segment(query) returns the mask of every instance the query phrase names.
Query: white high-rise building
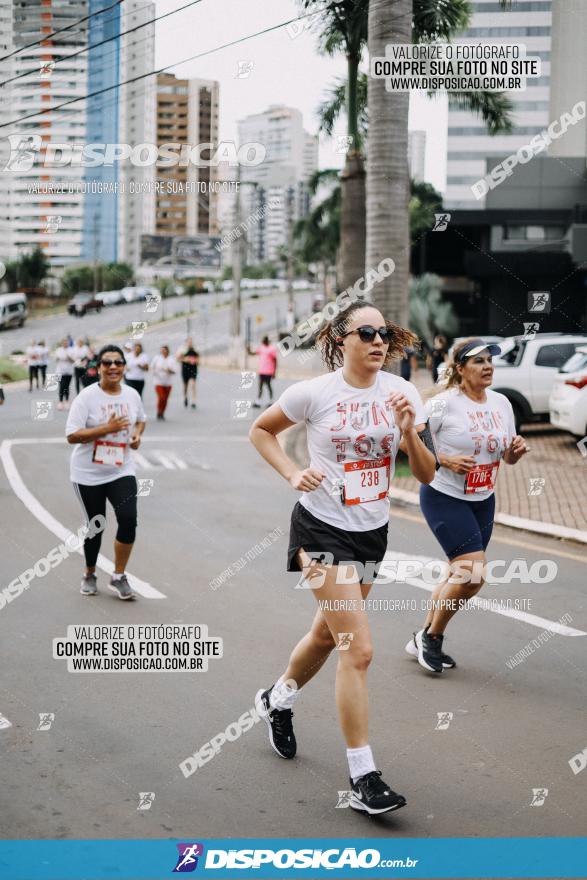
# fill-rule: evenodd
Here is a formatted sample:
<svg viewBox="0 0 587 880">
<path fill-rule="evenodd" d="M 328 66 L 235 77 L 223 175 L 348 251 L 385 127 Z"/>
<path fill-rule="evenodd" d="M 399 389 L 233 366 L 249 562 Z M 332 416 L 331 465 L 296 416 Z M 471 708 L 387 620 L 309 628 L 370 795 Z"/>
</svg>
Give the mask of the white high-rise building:
<svg viewBox="0 0 587 880">
<path fill-rule="evenodd" d="M 425 176 L 425 161 L 426 139 L 426 132 L 420 130 L 408 131 L 408 161 L 411 178 L 416 181 L 423 181 Z"/>
<path fill-rule="evenodd" d="M 266 150 L 265 160 L 257 166 L 240 166 L 241 195 L 241 221 L 254 212 L 260 212 L 261 219 L 251 225 L 248 231 L 248 259 L 252 262 L 272 261 L 278 257 L 280 248 L 288 245 L 288 227 L 307 214 L 309 209 L 308 181 L 318 166 L 318 139 L 304 130 L 302 114 L 299 110 L 281 105 L 272 105 L 265 112 L 248 116 L 239 122 L 239 144 L 252 143 L 262 143 Z"/>
<path fill-rule="evenodd" d="M 550 91 L 550 120 L 559 119 L 562 114 L 568 112 L 579 102 L 587 100 L 587 3 L 583 0 L 554 0 L 552 14 L 551 78 Z M 569 126 L 563 137 L 553 140 L 548 150 L 549 155 L 555 157 L 585 157 L 587 153 L 587 116 L 574 125 Z"/>
<path fill-rule="evenodd" d="M 0 90 L 0 138 L 2 142 L 0 176 L 0 259 L 14 259 L 40 245 L 53 265 L 61 266 L 79 258 L 82 244 L 83 198 L 75 192 L 68 192 L 69 184 L 80 179 L 80 171 L 71 165 L 60 167 L 43 165 L 47 142 L 69 145 L 83 143 L 86 129 L 86 101 L 82 100 L 60 110 L 36 115 L 41 111 L 71 99 L 85 96 L 87 84 L 87 56 L 82 54 L 70 60 L 65 57 L 87 46 L 87 21 L 48 39 L 46 35 L 74 23 L 88 14 L 88 0 L 54 0 L 49 4 L 40 0 L 29 0 L 19 5 L 10 0 L 0 0 L 0 50 L 3 56 L 12 55 L 0 63 L 1 81 L 14 80 Z M 27 46 L 44 38 L 43 45 Z M 34 118 L 16 122 L 29 114 Z"/>
<path fill-rule="evenodd" d="M 528 78 L 526 90 L 507 93 L 514 105 L 512 133 L 490 136 L 480 117 L 449 105 L 447 159 L 447 187 L 444 203 L 447 208 L 483 209 L 485 199 L 476 199 L 471 189 L 471 185 L 486 174 L 486 157 L 505 157 L 527 143 L 550 122 L 549 110 L 551 71 L 551 28 L 553 3 L 563 0 L 517 0 L 510 9 L 500 11 L 498 0 L 474 0 L 472 17 L 469 29 L 458 40 L 491 43 L 514 43 L 526 45 L 527 55 L 541 58 L 541 78 Z M 581 65 L 585 49 L 576 62 Z"/>
<path fill-rule="evenodd" d="M 136 267 L 140 261 L 140 238 L 142 234 L 152 234 L 155 230 L 156 196 L 155 188 L 156 166 L 134 166 L 127 160 L 121 165 L 119 180 L 122 185 L 118 200 L 118 260 L 127 262 Z M 122 87 L 119 91 L 119 120 L 120 142 L 131 144 L 157 144 L 157 81 L 154 75 Z M 141 28 L 138 32 L 121 37 L 120 56 L 120 82 L 125 81 L 149 72 L 155 68 L 155 24 Z M 124 0 L 124 31 L 155 18 L 156 13 L 155 3 L 150 0 Z M 135 191 L 130 193 L 131 185 Z M 138 37 L 140 43 L 135 46 Z"/>
</svg>

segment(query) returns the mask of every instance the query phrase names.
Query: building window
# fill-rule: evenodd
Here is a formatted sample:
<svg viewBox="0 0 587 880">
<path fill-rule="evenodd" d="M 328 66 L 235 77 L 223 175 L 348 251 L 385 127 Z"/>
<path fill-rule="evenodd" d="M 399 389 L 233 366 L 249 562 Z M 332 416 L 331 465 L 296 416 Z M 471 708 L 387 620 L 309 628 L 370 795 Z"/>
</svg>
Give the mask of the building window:
<svg viewBox="0 0 587 880">
<path fill-rule="evenodd" d="M 469 28 L 466 32 L 466 37 L 499 37 L 534 36 L 549 36 L 551 32 L 551 27 L 477 27 L 475 28 Z"/>
<path fill-rule="evenodd" d="M 564 226 L 513 225 L 503 227 L 503 236 L 504 240 L 513 241 L 560 241 L 565 235 L 565 230 Z"/>
<path fill-rule="evenodd" d="M 552 0 L 531 0 L 527 2 L 518 3 L 514 0 L 512 7 L 512 11 L 517 12 L 528 12 L 532 11 L 539 12 L 547 12 L 551 11 L 552 5 Z M 504 12 L 503 8 L 499 2 L 476 2 L 474 5 L 474 11 L 478 13 L 486 13 Z"/>
</svg>

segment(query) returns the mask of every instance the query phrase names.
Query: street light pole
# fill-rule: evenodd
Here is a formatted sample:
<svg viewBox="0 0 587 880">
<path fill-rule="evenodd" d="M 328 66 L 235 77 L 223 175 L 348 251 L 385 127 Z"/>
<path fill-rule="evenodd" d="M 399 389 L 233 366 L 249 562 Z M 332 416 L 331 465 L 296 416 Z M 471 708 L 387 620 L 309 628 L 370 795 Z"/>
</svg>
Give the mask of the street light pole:
<svg viewBox="0 0 587 880">
<path fill-rule="evenodd" d="M 241 237 L 240 233 L 233 244 L 232 251 L 232 270 L 233 278 L 230 325 L 231 344 L 230 351 L 230 367 L 244 368 L 244 346 L 241 331 L 241 311 L 242 307 L 241 290 L 242 267 L 243 257 Z M 241 233 L 240 165 L 237 165 L 236 180 L 235 209 L 236 230 Z"/>
<path fill-rule="evenodd" d="M 293 209 L 294 195 L 293 188 L 289 187 L 287 193 L 287 291 L 288 303 L 291 307 L 293 313 L 294 309 L 294 293 L 293 289 L 294 269 L 294 255 L 293 232 Z"/>
</svg>

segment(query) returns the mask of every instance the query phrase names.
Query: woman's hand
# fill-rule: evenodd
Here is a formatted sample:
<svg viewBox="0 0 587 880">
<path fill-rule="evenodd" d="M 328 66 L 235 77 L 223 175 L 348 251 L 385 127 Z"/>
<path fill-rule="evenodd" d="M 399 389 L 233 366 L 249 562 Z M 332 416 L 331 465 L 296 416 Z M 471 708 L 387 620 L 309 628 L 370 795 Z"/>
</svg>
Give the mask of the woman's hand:
<svg viewBox="0 0 587 880">
<path fill-rule="evenodd" d="M 509 464 L 515 464 L 530 450 L 523 437 L 519 435 L 515 435 L 512 440 L 509 446 L 504 453 L 504 460 Z"/>
<path fill-rule="evenodd" d="M 142 435 L 140 431 L 135 430 L 132 435 L 129 445 L 131 449 L 135 450 L 139 448 L 141 441 L 141 437 Z"/>
<path fill-rule="evenodd" d="M 391 405 L 396 424 L 402 433 L 406 433 L 410 431 L 414 428 L 415 420 L 415 408 L 407 396 L 400 392 L 393 392 L 386 401 Z"/>
<path fill-rule="evenodd" d="M 289 480 L 289 484 L 297 491 L 308 492 L 313 491 L 319 487 L 325 476 L 313 468 L 305 468 L 307 469 L 295 471 Z"/>
<path fill-rule="evenodd" d="M 475 466 L 475 459 L 469 456 L 454 455 L 456 456 L 440 456 L 440 462 L 442 467 L 445 467 L 458 474 L 464 475 L 468 473 L 471 468 Z"/>
<path fill-rule="evenodd" d="M 129 421 L 127 417 L 123 416 L 118 416 L 113 412 L 110 417 L 109 421 L 104 426 L 106 430 L 106 433 L 118 433 L 125 430 L 129 427 Z"/>
</svg>

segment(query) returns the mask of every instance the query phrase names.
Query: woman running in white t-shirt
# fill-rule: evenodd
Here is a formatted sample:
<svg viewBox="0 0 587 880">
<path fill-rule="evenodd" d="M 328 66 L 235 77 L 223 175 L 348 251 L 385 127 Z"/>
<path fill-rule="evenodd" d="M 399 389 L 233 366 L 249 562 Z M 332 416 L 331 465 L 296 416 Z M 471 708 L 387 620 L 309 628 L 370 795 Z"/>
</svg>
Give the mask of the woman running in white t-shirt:
<svg viewBox="0 0 587 880">
<path fill-rule="evenodd" d="M 98 353 L 99 382 L 84 388 L 76 398 L 69 413 L 65 432 L 68 443 L 75 445 L 71 458 L 70 473 L 72 483 L 90 524 L 98 517 L 105 518 L 107 500 L 113 507 L 117 522 L 117 529 L 114 545 L 114 570 L 108 587 L 120 600 L 135 600 L 135 595 L 128 581 L 125 570 L 136 538 L 137 516 L 137 485 L 134 462 L 129 450 L 139 448 L 146 420 L 143 404 L 136 390 L 122 383 L 126 363 L 124 353 L 117 345 L 107 344 Z M 95 596 L 97 592 L 96 565 L 101 544 L 101 531 L 85 539 L 84 548 L 86 567 L 79 592 L 86 596 Z"/>
<path fill-rule="evenodd" d="M 424 408 L 414 385 L 381 369 L 386 363 L 402 356 L 405 347 L 415 344 L 414 334 L 386 321 L 376 308 L 360 302 L 353 304 L 323 328 L 318 338 L 329 373 L 291 386 L 253 425 L 249 436 L 259 452 L 301 496 L 292 513 L 287 570 L 300 571 L 320 604 L 310 630 L 293 649 L 288 665 L 272 687 L 257 693 L 256 704 L 268 723 L 271 745 L 283 758 L 293 758 L 296 752 L 291 710 L 301 688 L 317 673 L 335 647 L 339 647 L 336 692 L 340 722 L 347 746 L 353 808 L 373 814 L 404 807 L 406 801 L 382 780 L 369 746 L 367 676 L 372 650 L 368 619 L 363 602 L 386 551 L 389 514 L 388 491 L 398 447 L 407 453 L 413 474 L 422 482 L 431 482 L 435 468 L 434 455 L 417 434 L 425 428 Z M 306 423 L 311 466 L 301 469 L 287 457 L 276 438 L 279 433 L 297 422 Z"/>
<path fill-rule="evenodd" d="M 505 396 L 490 389 L 493 378 L 492 356 L 500 353 L 500 347 L 476 338 L 465 340 L 456 346 L 447 371 L 447 389 L 429 400 L 426 407 L 440 465 L 434 480 L 420 489 L 421 510 L 448 558 L 450 571 L 449 577 L 435 589 L 432 595 L 434 602 L 423 627 L 406 645 L 406 651 L 417 659 L 422 667 L 436 674 L 457 665 L 443 650 L 443 638 L 447 624 L 457 611 L 479 592 L 484 582 L 485 553 L 493 529 L 495 509 L 494 488 L 501 460 L 514 465 L 528 450 L 523 438 L 516 434 L 513 408 Z"/>
</svg>

